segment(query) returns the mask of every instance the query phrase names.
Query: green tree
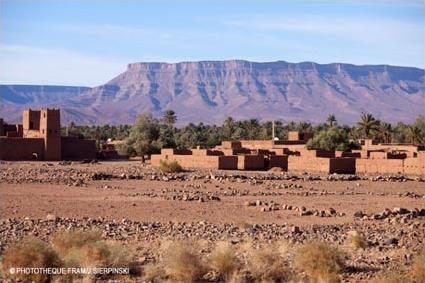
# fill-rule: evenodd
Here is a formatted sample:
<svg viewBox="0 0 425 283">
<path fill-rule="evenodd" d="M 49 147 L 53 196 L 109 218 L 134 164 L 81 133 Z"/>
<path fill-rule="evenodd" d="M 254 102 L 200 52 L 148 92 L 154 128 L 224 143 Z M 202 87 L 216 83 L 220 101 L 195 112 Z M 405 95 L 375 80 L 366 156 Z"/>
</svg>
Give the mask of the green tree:
<svg viewBox="0 0 425 283">
<path fill-rule="evenodd" d="M 372 133 L 376 131 L 378 129 L 379 125 L 379 121 L 375 119 L 373 115 L 369 113 L 362 113 L 361 118 L 361 120 L 357 123 L 357 127 L 358 129 L 362 134 L 364 138 L 373 138 Z"/>
<path fill-rule="evenodd" d="M 323 130 L 314 136 L 313 139 L 309 140 L 306 146 L 309 149 L 319 149 L 331 151 L 339 150 L 346 151 L 360 147 L 349 140 L 347 131 L 341 128 L 337 127 L 332 127 L 327 130 Z"/>
<path fill-rule="evenodd" d="M 137 153 L 139 155 L 158 153 L 160 149 L 160 144 L 158 140 L 160 136 L 160 126 L 157 120 L 153 118 L 151 114 L 140 114 L 137 118 L 135 123 L 131 130 L 130 135 L 126 143 L 133 148 Z"/>
</svg>

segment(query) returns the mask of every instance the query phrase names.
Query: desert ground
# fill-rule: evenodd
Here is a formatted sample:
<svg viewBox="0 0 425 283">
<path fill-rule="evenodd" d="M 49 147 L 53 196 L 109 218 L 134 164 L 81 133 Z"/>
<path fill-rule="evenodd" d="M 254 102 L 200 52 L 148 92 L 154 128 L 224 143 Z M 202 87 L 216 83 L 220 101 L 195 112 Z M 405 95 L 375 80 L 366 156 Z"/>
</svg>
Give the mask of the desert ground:
<svg viewBox="0 0 425 283">
<path fill-rule="evenodd" d="M 228 171 L 190 170 L 180 173 L 164 173 L 138 161 L 83 163 L 75 162 L 1 162 L 0 182 L 1 254 L 29 234 L 48 242 L 57 231 L 77 229 L 86 230 L 95 229 L 101 231 L 103 239 L 116 241 L 131 250 L 132 260 L 140 265 L 140 274 L 123 280 L 143 282 L 143 268 L 158 261 L 160 247 L 166 240 L 188 239 L 201 241 L 200 252 L 207 252 L 217 241 L 225 241 L 236 247 L 248 242 L 259 246 L 276 241 L 285 241 L 292 249 L 288 254 L 289 259 L 298 246 L 313 241 L 321 241 L 337 247 L 343 255 L 345 268 L 339 275 L 341 282 L 368 282 L 372 279 L 385 276 L 392 272 L 408 278 L 411 264 L 417 256 L 424 253 L 425 208 L 425 184 L 423 178 L 402 176 L 373 176 L 335 175 L 323 176 L 305 173 Z M 364 237 L 366 244 L 358 249 L 349 243 L 350 236 L 353 231 Z M 219 281 L 213 276 L 205 276 L 205 281 Z"/>
</svg>

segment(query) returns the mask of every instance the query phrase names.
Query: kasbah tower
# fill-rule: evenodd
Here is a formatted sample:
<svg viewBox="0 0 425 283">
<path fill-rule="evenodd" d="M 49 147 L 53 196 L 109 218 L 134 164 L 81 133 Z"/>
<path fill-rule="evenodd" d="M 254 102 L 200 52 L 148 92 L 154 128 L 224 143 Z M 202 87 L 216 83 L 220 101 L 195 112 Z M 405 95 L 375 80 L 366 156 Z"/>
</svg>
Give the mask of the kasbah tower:
<svg viewBox="0 0 425 283">
<path fill-rule="evenodd" d="M 60 109 L 50 109 L 32 110 L 30 109 L 23 112 L 23 138 L 44 138 L 44 157 L 41 157 L 45 160 L 61 160 L 61 142 L 60 119 Z"/>
</svg>

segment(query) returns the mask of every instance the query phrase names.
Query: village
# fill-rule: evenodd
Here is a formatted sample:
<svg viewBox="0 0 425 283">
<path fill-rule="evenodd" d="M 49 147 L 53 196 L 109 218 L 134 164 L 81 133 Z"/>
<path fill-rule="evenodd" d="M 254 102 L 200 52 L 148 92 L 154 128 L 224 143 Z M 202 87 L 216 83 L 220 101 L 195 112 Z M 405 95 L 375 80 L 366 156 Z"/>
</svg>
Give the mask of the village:
<svg viewBox="0 0 425 283">
<path fill-rule="evenodd" d="M 399 174 L 425 176 L 425 145 L 378 143 L 371 139 L 363 139 L 359 141 L 362 149 L 347 151 L 329 151 L 318 149 L 307 149 L 306 144 L 314 135 L 309 132 L 289 131 L 288 140 L 284 141 L 273 138 L 269 140 L 258 140 L 222 141 L 221 145 L 208 149 L 195 148 L 189 149 L 161 148 L 161 154 L 152 154 L 151 159 L 151 165 L 158 168 L 161 162 L 171 162 L 175 161 L 184 168 L 192 168 L 230 170 L 279 170 L 287 172 L 304 172 L 328 174 Z M 113 144 L 105 144 L 101 150 L 97 150 L 95 140 L 85 139 L 75 137 L 61 136 L 60 109 L 49 109 L 33 110 L 29 109 L 23 113 L 23 124 L 9 125 L 0 119 L 0 160 L 25 160 L 54 161 L 69 160 L 122 159 L 127 157 L 118 155 Z"/>
</svg>

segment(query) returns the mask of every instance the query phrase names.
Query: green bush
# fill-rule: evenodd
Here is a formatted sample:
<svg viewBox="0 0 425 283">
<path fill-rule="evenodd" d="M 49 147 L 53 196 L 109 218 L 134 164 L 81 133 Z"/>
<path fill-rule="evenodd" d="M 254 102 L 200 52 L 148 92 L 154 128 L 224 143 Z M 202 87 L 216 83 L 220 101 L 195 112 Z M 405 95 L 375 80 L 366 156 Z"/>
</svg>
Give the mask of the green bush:
<svg viewBox="0 0 425 283">
<path fill-rule="evenodd" d="M 180 164 L 176 161 L 171 161 L 169 162 L 164 160 L 160 160 L 160 170 L 167 173 L 176 173 L 184 171 Z"/>
<path fill-rule="evenodd" d="M 307 143 L 307 149 L 318 149 L 332 151 L 339 150 L 344 151 L 348 151 L 352 149 L 357 149 L 361 146 L 349 140 L 348 133 L 341 128 L 336 127 L 332 127 L 332 128 L 325 130 L 320 131 L 317 135 Z"/>
</svg>

